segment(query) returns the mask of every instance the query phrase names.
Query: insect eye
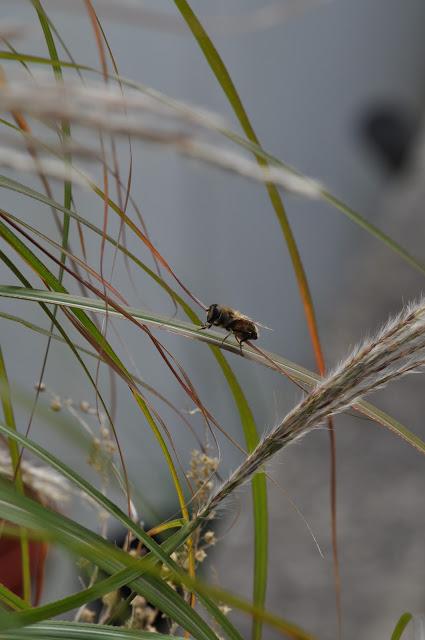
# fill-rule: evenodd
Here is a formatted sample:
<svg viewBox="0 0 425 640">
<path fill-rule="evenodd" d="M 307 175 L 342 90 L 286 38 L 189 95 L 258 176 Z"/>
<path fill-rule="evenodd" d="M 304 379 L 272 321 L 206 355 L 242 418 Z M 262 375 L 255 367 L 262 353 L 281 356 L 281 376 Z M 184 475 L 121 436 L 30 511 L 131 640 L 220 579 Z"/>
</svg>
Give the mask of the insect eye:
<svg viewBox="0 0 425 640">
<path fill-rule="evenodd" d="M 219 315 L 217 311 L 217 304 L 213 304 L 208 308 L 207 317 L 207 321 L 209 322 L 213 322 L 217 317 Z"/>
</svg>

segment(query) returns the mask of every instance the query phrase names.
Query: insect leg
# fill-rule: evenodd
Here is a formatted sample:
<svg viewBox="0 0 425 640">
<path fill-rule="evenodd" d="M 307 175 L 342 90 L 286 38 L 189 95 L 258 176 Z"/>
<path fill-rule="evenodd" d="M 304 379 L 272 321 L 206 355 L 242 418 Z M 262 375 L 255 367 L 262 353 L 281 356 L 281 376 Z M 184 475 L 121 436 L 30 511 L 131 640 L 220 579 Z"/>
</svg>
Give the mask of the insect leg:
<svg viewBox="0 0 425 640">
<path fill-rule="evenodd" d="M 199 331 L 206 329 L 210 329 L 212 325 L 213 324 L 207 323 L 203 325 L 196 330 Z"/>
<path fill-rule="evenodd" d="M 227 335 L 226 335 L 222 341 L 222 344 L 224 344 L 224 343 L 227 339 L 232 333 L 232 331 L 229 331 Z"/>
<path fill-rule="evenodd" d="M 248 340 L 249 340 L 249 337 L 243 337 L 239 339 L 237 338 L 236 338 L 239 344 L 240 350 L 241 355 L 242 353 L 242 344 Z"/>
</svg>

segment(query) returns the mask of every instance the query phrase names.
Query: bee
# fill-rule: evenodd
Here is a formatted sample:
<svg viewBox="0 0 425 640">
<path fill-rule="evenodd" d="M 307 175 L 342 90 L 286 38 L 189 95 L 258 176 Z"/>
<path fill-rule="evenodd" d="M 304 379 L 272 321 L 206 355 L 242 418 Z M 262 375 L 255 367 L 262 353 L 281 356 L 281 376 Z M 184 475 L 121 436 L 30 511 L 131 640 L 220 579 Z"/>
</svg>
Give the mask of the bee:
<svg viewBox="0 0 425 640">
<path fill-rule="evenodd" d="M 242 353 L 242 343 L 251 340 L 256 340 L 259 334 L 256 324 L 248 317 L 229 307 L 221 306 L 217 304 L 208 306 L 206 323 L 201 328 L 201 330 L 213 326 L 221 327 L 229 331 L 223 340 L 223 343 L 232 333 L 239 344 Z"/>
</svg>

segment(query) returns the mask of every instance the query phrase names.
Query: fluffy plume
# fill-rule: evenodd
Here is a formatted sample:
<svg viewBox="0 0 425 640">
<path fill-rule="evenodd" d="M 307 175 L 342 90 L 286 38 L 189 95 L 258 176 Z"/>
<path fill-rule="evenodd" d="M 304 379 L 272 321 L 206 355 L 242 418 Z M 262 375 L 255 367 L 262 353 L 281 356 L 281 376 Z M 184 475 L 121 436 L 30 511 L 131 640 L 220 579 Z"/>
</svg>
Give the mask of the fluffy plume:
<svg viewBox="0 0 425 640">
<path fill-rule="evenodd" d="M 133 90 L 127 91 L 125 95 L 116 87 L 92 83 L 82 86 L 71 82 L 60 84 L 42 78 L 33 83 L 12 80 L 0 87 L 0 110 L 23 113 L 47 123 L 66 121 L 91 130 L 99 130 L 114 135 L 131 135 L 151 144 L 170 147 L 182 155 L 258 182 L 271 182 L 296 195 L 314 199 L 321 198 L 323 186 L 315 180 L 297 174 L 291 170 L 278 166 L 260 166 L 248 156 L 224 146 L 207 142 L 193 133 L 201 128 L 205 132 L 223 132 L 227 126 L 224 119 L 203 109 L 168 98 L 150 89 L 142 93 Z M 84 185 L 84 179 L 66 163 L 40 158 L 27 157 L 13 149 L 0 149 L 0 165 L 21 171 L 38 172 L 52 178 L 66 179 Z M 95 150 L 67 141 L 58 147 L 28 136 L 16 144 L 31 143 L 31 148 L 41 148 L 59 155 L 77 153 L 89 159 L 98 157 Z"/>
<path fill-rule="evenodd" d="M 199 513 L 200 518 L 205 517 L 218 506 L 221 501 L 235 489 L 246 481 L 267 462 L 277 452 L 322 423 L 331 415 L 341 413 L 357 402 L 364 396 L 386 385 L 393 380 L 418 369 L 425 364 L 425 298 L 416 303 L 411 304 L 404 308 L 398 316 L 391 320 L 372 339 L 367 339 L 352 351 L 347 358 L 292 409 L 278 426 L 271 430 L 256 448 L 233 473 Z"/>
</svg>

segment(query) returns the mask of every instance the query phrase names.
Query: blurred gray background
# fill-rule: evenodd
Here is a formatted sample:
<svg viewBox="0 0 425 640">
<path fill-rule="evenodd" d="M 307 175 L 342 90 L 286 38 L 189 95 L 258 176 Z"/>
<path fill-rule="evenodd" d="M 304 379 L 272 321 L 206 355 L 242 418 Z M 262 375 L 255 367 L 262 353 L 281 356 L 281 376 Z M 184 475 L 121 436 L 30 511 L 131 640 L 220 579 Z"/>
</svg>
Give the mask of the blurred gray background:
<svg viewBox="0 0 425 640">
<path fill-rule="evenodd" d="M 236 85 L 264 148 L 326 184 L 328 188 L 424 261 L 422 118 L 425 99 L 425 5 L 422 0 L 338 0 L 322 3 L 197 0 L 192 7 L 205 21 Z M 264 187 L 135 142 L 132 195 L 141 208 L 153 240 L 187 286 L 207 303 L 230 304 L 275 330 L 262 333 L 260 345 L 312 369 L 316 368 L 289 256 Z M 388 639 L 402 611 L 425 611 L 424 463 L 418 453 L 384 429 L 357 417 L 337 418 L 338 516 L 345 638 Z M 405 301 L 422 293 L 424 277 L 329 205 L 283 196 L 310 283 L 327 363 L 332 366 L 363 336 L 373 330 Z M 275 458 L 269 472 L 284 491 L 270 485 L 270 573 L 267 607 L 325 640 L 336 637 L 329 508 L 329 437 L 323 428 Z M 134 14 L 108 14 L 106 3 L 95 2 L 122 75 L 225 115 L 236 131 L 237 124 L 219 86 L 171 2 L 157 0 L 141 5 L 169 16 L 157 24 Z M 138 504 L 142 517 L 152 522 L 151 504 L 160 518 L 178 511 L 174 491 L 158 446 L 129 399 L 128 389 L 118 384 L 117 426 L 132 480 L 146 499 Z M 250 598 L 253 545 L 249 489 L 229 500 L 222 514 L 222 538 L 210 559 L 220 585 Z M 219 370 L 204 346 L 161 333 L 160 337 L 188 371 L 204 401 L 230 435 L 244 444 L 237 414 Z M 240 358 L 228 356 L 250 399 L 260 431 L 269 428 L 296 403 L 300 393 L 278 376 Z M 10 376 L 20 402 L 19 421 L 24 429 L 46 342 L 12 323 L 3 321 L 1 337 Z M 31 436 L 93 479 L 83 451 L 71 434 L 80 427 L 67 415 L 59 431 L 42 397 Z M 374 397 L 373 402 L 422 436 L 425 401 L 423 377 L 414 375 Z M 141 374 L 184 411 L 192 409 L 149 344 L 134 328 L 116 323 Z M 99 66 L 87 18 L 78 5 L 51 1 L 44 4 L 79 62 Z M 52 346 L 45 383 L 63 398 L 95 401 L 78 366 L 63 346 Z M 137 273 L 135 293 L 120 257 L 113 282 L 133 305 L 172 315 L 173 309 L 168 299 Z M 46 54 L 33 11 L 25 2 L 2 2 L 1 16 L 34 26 L 18 49 Z M 50 211 L 2 190 L 2 205 L 51 233 Z M 161 408 L 185 466 L 195 441 L 174 417 Z M 77 193 L 77 210 L 101 226 L 102 203 L 89 193 Z M 6 312 L 23 315 L 47 327 L 44 317 L 30 304 L 2 300 Z M 52 569 L 46 598 L 69 592 L 69 583 Z M 241 455 L 222 439 L 222 474 L 234 468 Z M 284 492 L 299 506 L 317 537 L 325 555 L 321 558 L 305 526 Z M 147 251 L 129 235 L 129 248 L 150 263 Z M 98 268 L 98 237 L 88 247 L 92 265 Z M 128 147 L 119 143 L 123 172 L 128 165 Z M 249 633 L 249 618 L 235 615 L 246 637 Z M 382 136 L 380 116 L 390 112 L 390 126 L 384 123 Z M 195 415 L 192 421 L 202 436 L 201 419 Z M 2 270 L 2 282 L 13 282 L 8 271 Z M 110 234 L 119 229 L 111 215 Z M 264 638 L 278 637 L 265 627 Z M 80 519 L 90 523 L 90 514 L 83 512 Z M 78 292 L 74 283 L 67 281 L 70 290 Z"/>
</svg>

